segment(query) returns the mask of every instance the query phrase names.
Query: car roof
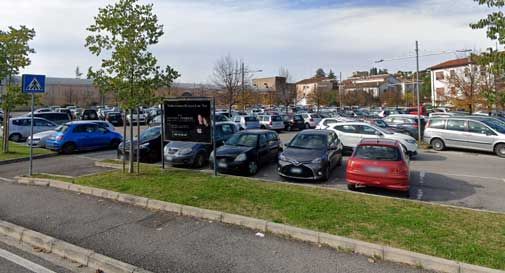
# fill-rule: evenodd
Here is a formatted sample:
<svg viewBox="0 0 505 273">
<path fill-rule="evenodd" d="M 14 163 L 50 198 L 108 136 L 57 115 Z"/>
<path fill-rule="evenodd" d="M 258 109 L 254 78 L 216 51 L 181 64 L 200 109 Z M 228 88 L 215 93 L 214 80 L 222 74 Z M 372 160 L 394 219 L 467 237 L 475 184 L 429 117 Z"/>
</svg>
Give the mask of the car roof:
<svg viewBox="0 0 505 273">
<path fill-rule="evenodd" d="M 396 140 L 381 138 L 376 138 L 378 139 L 372 138 L 365 138 L 361 140 L 361 141 L 358 145 L 358 146 L 367 145 L 386 146 L 398 147 L 399 146 L 399 142 Z"/>
<path fill-rule="evenodd" d="M 238 132 L 238 133 L 245 134 L 249 133 L 250 134 L 261 134 L 270 132 L 274 132 L 275 131 L 260 129 L 254 129 L 250 130 L 246 130 Z"/>
<path fill-rule="evenodd" d="M 308 129 L 304 130 L 298 133 L 299 134 L 311 134 L 326 135 L 332 131 L 328 130 L 321 130 L 311 129 Z"/>
</svg>

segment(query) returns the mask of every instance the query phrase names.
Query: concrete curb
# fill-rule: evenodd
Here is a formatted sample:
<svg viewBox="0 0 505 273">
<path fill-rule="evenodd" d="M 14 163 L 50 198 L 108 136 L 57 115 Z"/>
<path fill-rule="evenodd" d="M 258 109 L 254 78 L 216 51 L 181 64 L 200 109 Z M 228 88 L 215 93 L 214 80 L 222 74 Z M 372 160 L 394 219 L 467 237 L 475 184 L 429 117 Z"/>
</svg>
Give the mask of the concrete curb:
<svg viewBox="0 0 505 273">
<path fill-rule="evenodd" d="M 0 220 L 0 236 L 4 236 L 39 249 L 47 253 L 52 253 L 58 256 L 75 262 L 93 269 L 100 270 L 106 273 L 129 273 L 140 272 L 151 273 L 151 272 L 106 256 L 94 252 L 94 251 L 80 247 L 28 229 L 13 224 L 5 221 Z"/>
<path fill-rule="evenodd" d="M 181 215 L 226 223 L 283 236 L 287 236 L 295 239 L 312 243 L 326 245 L 338 250 L 351 251 L 355 253 L 383 260 L 405 264 L 445 273 L 505 273 L 505 271 L 497 270 L 468 264 L 400 249 L 329 234 L 248 217 L 216 211 L 204 209 L 156 200 L 94 188 L 87 187 L 54 180 L 23 177 L 17 177 L 18 183 L 25 184 L 47 186 L 62 189 L 64 184 L 68 184 L 67 190 L 91 195 L 145 208 L 176 213 Z M 17 230 L 9 225 L 4 225 L 0 224 L 0 233 L 9 234 L 14 238 L 23 238 L 25 230 Z M 41 245 L 48 246 L 50 241 L 40 241 Z M 106 265 L 107 260 L 104 260 L 102 265 Z M 95 257 L 93 261 L 99 258 Z M 88 262 L 92 263 L 90 258 Z M 55 245 L 54 241 L 51 246 Z"/>
<path fill-rule="evenodd" d="M 0 165 L 4 165 L 21 162 L 29 161 L 29 157 L 22 157 L 24 158 L 19 158 L 7 160 L 4 160 L 0 161 Z M 33 159 L 41 159 L 53 157 L 60 155 L 57 153 L 53 153 L 51 154 L 46 154 L 33 156 Z"/>
</svg>

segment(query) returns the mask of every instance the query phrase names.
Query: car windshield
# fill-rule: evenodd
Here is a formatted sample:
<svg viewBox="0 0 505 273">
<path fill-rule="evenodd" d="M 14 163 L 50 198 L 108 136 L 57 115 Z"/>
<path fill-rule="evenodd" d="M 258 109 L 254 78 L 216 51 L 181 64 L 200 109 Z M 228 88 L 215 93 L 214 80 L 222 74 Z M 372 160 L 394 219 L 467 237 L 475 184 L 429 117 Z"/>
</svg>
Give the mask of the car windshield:
<svg viewBox="0 0 505 273">
<path fill-rule="evenodd" d="M 289 143 L 288 147 L 292 148 L 305 149 L 322 149 L 326 148 L 327 144 L 327 138 L 325 135 L 319 134 L 299 134 Z"/>
<path fill-rule="evenodd" d="M 395 133 L 394 132 L 388 129 L 385 129 L 378 126 L 375 126 L 374 128 L 379 131 L 383 133 L 383 134 L 387 134 L 391 135 Z"/>
<path fill-rule="evenodd" d="M 487 120 L 482 120 L 482 122 L 490 127 L 496 131 L 500 133 L 505 134 L 505 124 L 500 121 L 492 119 L 485 119 Z"/>
<path fill-rule="evenodd" d="M 398 161 L 401 159 L 401 155 L 399 149 L 395 147 L 386 146 L 370 145 L 361 145 L 356 148 L 354 157 L 356 158 L 368 160 L 391 161 Z"/>
<path fill-rule="evenodd" d="M 68 130 L 69 126 L 65 125 L 61 125 L 55 128 L 55 130 L 56 132 L 60 132 L 64 133 Z"/>
<path fill-rule="evenodd" d="M 383 128 L 388 128 L 388 125 L 382 120 L 376 120 L 375 123 L 378 127 Z"/>
<path fill-rule="evenodd" d="M 161 134 L 160 128 L 158 127 L 154 127 L 143 131 L 140 135 L 140 138 L 141 142 L 147 141 L 157 137 Z"/>
<path fill-rule="evenodd" d="M 256 147 L 258 138 L 258 134 L 235 134 L 226 141 L 226 145 L 235 146 L 237 146 Z"/>
</svg>

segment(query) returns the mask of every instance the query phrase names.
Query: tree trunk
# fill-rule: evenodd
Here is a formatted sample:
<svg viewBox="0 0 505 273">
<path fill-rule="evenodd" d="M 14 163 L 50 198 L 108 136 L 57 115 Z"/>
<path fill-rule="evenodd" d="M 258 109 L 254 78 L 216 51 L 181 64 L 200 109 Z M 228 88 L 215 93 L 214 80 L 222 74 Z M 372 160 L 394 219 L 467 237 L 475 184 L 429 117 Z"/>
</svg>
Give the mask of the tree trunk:
<svg viewBox="0 0 505 273">
<path fill-rule="evenodd" d="M 3 123 L 3 133 L 2 146 L 2 150 L 4 153 L 8 153 L 9 151 L 8 143 L 9 133 L 9 111 L 6 109 L 4 109 Z"/>
<path fill-rule="evenodd" d="M 123 159 L 122 157 L 123 174 L 126 170 L 126 161 L 125 156 L 126 146 L 126 137 L 127 131 L 126 124 L 127 112 L 125 111 L 123 111 L 123 144 L 122 149 Z"/>
<path fill-rule="evenodd" d="M 129 125 L 130 133 L 130 137 L 129 156 L 129 172 L 130 174 L 134 172 L 133 159 L 133 151 L 134 153 L 133 146 L 133 116 L 134 118 L 132 109 L 129 109 L 130 119 Z"/>
<path fill-rule="evenodd" d="M 136 157 L 137 165 L 137 174 L 140 174 L 140 122 L 139 118 L 140 112 L 140 108 L 137 108 L 137 115 L 138 113 L 137 120 L 137 143 L 136 147 L 137 151 Z"/>
</svg>

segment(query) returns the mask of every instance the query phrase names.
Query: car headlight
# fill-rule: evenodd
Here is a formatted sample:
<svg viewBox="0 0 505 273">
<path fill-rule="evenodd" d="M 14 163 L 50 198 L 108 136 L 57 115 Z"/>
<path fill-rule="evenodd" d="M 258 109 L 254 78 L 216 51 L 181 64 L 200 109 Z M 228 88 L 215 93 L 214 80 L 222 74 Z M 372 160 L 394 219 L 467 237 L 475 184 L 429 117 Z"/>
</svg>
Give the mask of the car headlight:
<svg viewBox="0 0 505 273">
<path fill-rule="evenodd" d="M 192 153 L 192 149 L 190 148 L 185 148 L 178 151 L 179 156 L 180 155 L 185 155 L 190 154 Z"/>
<path fill-rule="evenodd" d="M 237 161 L 246 161 L 247 159 L 247 157 L 245 153 L 242 153 L 236 157 L 235 160 L 235 161 L 239 162 Z"/>
<path fill-rule="evenodd" d="M 406 142 L 410 144 L 416 144 L 417 143 L 415 139 L 406 139 Z"/>
<path fill-rule="evenodd" d="M 288 161 L 287 157 L 282 153 L 280 154 L 279 155 L 279 160 L 282 161 Z"/>
<path fill-rule="evenodd" d="M 149 143 L 145 143 L 140 145 L 140 149 L 144 149 L 149 147 Z"/>
<path fill-rule="evenodd" d="M 316 164 L 318 164 L 322 162 L 322 158 L 317 158 L 313 160 L 312 159 L 311 163 Z"/>
</svg>

